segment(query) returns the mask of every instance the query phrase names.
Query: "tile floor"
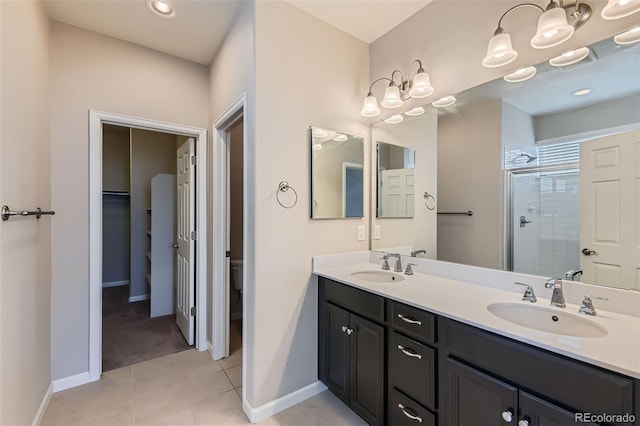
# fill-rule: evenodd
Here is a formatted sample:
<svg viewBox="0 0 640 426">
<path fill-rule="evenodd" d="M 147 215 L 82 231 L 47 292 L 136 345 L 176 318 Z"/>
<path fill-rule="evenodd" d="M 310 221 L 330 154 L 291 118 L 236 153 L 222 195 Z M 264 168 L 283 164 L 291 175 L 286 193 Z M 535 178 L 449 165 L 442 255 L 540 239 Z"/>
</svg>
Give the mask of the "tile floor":
<svg viewBox="0 0 640 426">
<path fill-rule="evenodd" d="M 242 362 L 242 350 L 238 349 L 229 357 L 216 362 L 212 361 L 208 352 L 200 352 L 193 349 L 107 372 L 102 376 L 101 380 L 54 394 L 41 424 L 45 426 L 100 425 L 108 426 L 127 425 L 220 425 L 229 426 L 250 424 L 241 408 Z M 297 426 L 326 425 L 366 425 L 363 421 L 330 392 L 326 391 L 260 423 L 266 425 L 293 425 Z"/>
</svg>

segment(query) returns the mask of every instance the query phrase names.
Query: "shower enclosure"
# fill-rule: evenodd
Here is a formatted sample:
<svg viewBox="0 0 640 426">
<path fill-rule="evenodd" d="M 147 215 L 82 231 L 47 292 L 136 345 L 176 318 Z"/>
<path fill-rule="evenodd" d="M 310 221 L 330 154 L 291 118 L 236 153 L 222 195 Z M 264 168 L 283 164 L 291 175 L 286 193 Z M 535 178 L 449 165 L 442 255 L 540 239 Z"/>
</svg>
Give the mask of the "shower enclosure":
<svg viewBox="0 0 640 426">
<path fill-rule="evenodd" d="M 560 165 L 524 167 L 507 171 L 507 212 L 510 224 L 507 234 L 507 268 L 516 272 L 552 277 L 564 277 L 565 272 L 579 267 L 580 217 L 579 213 L 580 203 L 579 168 L 577 163 Z"/>
</svg>

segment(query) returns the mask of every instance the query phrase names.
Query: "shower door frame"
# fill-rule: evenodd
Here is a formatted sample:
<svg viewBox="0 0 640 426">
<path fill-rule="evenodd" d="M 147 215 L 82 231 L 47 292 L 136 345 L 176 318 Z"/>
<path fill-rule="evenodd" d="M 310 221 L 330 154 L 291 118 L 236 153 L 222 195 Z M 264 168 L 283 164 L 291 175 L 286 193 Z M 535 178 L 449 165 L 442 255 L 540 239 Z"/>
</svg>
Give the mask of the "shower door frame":
<svg viewBox="0 0 640 426">
<path fill-rule="evenodd" d="M 560 172 L 569 172 L 573 170 L 580 171 L 580 162 L 570 162 L 544 166 L 532 166 L 505 170 L 505 215 L 507 219 L 505 222 L 505 234 L 506 270 L 513 271 L 514 265 L 514 235 L 513 198 L 513 184 L 514 178 L 518 175 L 549 172 L 555 171 Z"/>
</svg>

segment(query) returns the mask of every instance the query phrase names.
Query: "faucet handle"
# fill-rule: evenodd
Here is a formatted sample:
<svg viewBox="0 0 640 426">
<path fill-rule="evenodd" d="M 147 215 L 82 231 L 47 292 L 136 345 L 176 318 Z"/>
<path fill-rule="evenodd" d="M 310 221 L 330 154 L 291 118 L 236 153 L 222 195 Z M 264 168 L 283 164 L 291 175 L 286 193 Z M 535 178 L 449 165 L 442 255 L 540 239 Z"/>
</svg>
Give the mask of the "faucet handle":
<svg viewBox="0 0 640 426">
<path fill-rule="evenodd" d="M 545 283 L 545 288 L 561 288 L 562 286 L 562 280 L 559 278 L 549 278 Z"/>
<path fill-rule="evenodd" d="M 417 264 L 413 263 L 408 263 L 405 270 L 405 275 L 414 275 L 414 270 L 413 272 L 412 266 L 417 266 Z"/>
<path fill-rule="evenodd" d="M 381 260 L 383 260 L 382 269 L 385 270 L 389 270 L 390 268 L 388 262 L 388 254 L 384 254 L 380 259 Z"/>
<path fill-rule="evenodd" d="M 514 284 L 519 285 L 526 286 L 525 292 L 522 298 L 523 301 L 528 301 L 532 303 L 536 303 L 537 299 L 534 290 L 532 286 L 526 283 L 514 282 Z"/>
<path fill-rule="evenodd" d="M 609 299 L 605 297 L 585 295 L 582 303 L 580 307 L 579 312 L 580 313 L 593 316 L 597 315 L 595 308 L 592 302 L 592 299 L 599 300 L 608 301 Z"/>
</svg>

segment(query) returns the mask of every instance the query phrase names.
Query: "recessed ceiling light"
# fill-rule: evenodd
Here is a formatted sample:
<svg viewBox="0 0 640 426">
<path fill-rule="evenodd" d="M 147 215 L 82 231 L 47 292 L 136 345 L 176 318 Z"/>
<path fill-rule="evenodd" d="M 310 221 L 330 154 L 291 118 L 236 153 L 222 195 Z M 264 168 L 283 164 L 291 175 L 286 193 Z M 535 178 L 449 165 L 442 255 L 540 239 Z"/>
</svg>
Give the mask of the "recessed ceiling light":
<svg viewBox="0 0 640 426">
<path fill-rule="evenodd" d="M 581 61 L 589 55 L 590 51 L 589 47 L 584 47 L 577 49 L 568 51 L 560 55 L 549 60 L 549 63 L 553 66 L 559 67 L 571 65 Z"/>
<path fill-rule="evenodd" d="M 422 106 L 418 106 L 418 107 L 412 109 L 404 113 L 405 115 L 410 116 L 419 116 L 423 114 L 424 114 L 425 110 Z"/>
<path fill-rule="evenodd" d="M 528 67 L 522 68 L 514 72 L 504 76 L 503 79 L 508 82 L 521 82 L 529 79 L 533 77 L 537 73 L 537 69 L 533 65 Z"/>
<path fill-rule="evenodd" d="M 432 102 L 432 106 L 440 108 L 441 107 L 447 107 L 452 105 L 456 102 L 456 98 L 452 95 L 451 95 L 444 97 L 439 99 L 439 100 Z"/>
<path fill-rule="evenodd" d="M 344 134 L 338 134 L 337 136 L 333 138 L 334 141 L 343 142 L 348 140 L 348 137 Z"/>
<path fill-rule="evenodd" d="M 640 25 L 633 28 L 615 36 L 614 38 L 614 42 L 619 45 L 624 45 L 636 43 L 640 41 Z"/>
<path fill-rule="evenodd" d="M 590 88 L 584 88 L 582 89 L 577 90 L 573 92 L 572 91 L 572 95 L 577 96 L 582 96 L 590 94 L 592 91 L 592 89 Z"/>
<path fill-rule="evenodd" d="M 168 1 L 164 0 L 148 0 L 147 4 L 150 10 L 159 16 L 170 18 L 174 17 L 176 13 L 175 14 L 175 9 Z"/>
<path fill-rule="evenodd" d="M 384 120 L 384 122 L 390 124 L 394 124 L 402 122 L 404 118 L 403 117 L 402 115 L 398 114 L 399 115 L 394 115 Z"/>
</svg>

